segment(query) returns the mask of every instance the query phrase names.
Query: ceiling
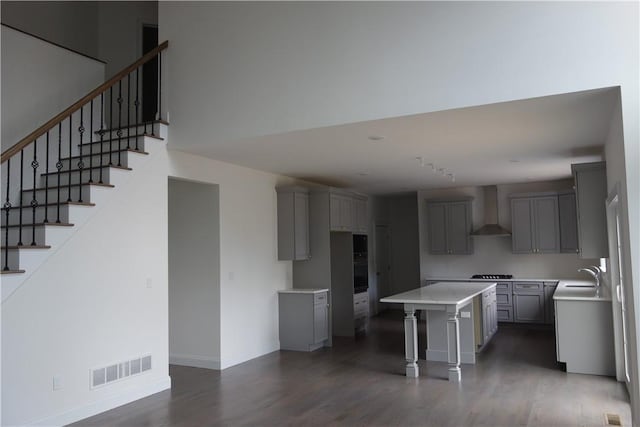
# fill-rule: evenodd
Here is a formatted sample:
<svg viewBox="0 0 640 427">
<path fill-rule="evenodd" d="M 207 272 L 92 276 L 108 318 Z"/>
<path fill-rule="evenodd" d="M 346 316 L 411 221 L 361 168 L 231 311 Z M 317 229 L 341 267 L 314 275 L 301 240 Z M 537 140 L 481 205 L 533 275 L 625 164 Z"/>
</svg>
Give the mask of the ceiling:
<svg viewBox="0 0 640 427">
<path fill-rule="evenodd" d="M 593 90 L 465 108 L 298 131 L 243 140 L 237 140 L 205 147 L 191 147 L 188 151 L 243 166 L 376 195 L 446 187 L 514 183 L 559 179 L 571 177 L 570 164 L 600 160 L 608 133 L 613 109 L 618 99 L 617 87 Z"/>
</svg>

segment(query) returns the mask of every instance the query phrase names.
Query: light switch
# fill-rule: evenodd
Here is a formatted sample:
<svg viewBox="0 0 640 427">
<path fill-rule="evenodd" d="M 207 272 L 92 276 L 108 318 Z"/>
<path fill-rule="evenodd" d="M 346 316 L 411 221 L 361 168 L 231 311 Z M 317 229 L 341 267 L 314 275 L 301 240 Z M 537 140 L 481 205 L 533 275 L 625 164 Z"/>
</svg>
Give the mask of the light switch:
<svg viewBox="0 0 640 427">
<path fill-rule="evenodd" d="M 63 380 L 62 376 L 58 375 L 57 375 L 53 377 L 53 389 L 54 391 L 61 390 L 63 387 Z"/>
<path fill-rule="evenodd" d="M 152 288 L 152 278 L 147 278 L 146 281 L 146 287 L 148 288 Z"/>
<path fill-rule="evenodd" d="M 461 318 L 471 318 L 471 313 L 469 312 L 462 311 L 461 314 Z"/>
<path fill-rule="evenodd" d="M 235 273 L 232 271 L 231 270 L 228 274 L 229 281 L 233 281 L 235 278 Z"/>
</svg>

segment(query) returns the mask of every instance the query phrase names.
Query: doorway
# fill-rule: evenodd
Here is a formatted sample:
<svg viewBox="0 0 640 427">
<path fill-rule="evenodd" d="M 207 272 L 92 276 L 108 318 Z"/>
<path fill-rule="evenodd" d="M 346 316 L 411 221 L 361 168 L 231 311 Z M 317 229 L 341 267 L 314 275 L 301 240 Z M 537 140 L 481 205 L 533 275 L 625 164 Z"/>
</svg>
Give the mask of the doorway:
<svg viewBox="0 0 640 427">
<path fill-rule="evenodd" d="M 390 282 L 391 276 L 391 262 L 390 258 L 391 248 L 391 236 L 389 226 L 385 224 L 376 224 L 375 228 L 376 264 L 377 295 L 375 296 L 376 306 L 376 312 L 386 309 L 386 304 L 379 302 L 379 299 L 391 295 L 392 291 Z"/>
<path fill-rule="evenodd" d="M 155 120 L 158 109 L 158 60 L 156 56 L 142 66 L 142 121 L 146 122 Z M 143 24 L 142 29 L 142 54 L 144 55 L 158 46 L 158 27 L 153 25 Z"/>
<path fill-rule="evenodd" d="M 612 301 L 613 307 L 614 335 L 616 362 L 616 376 L 619 381 L 624 381 L 630 391 L 630 363 L 628 316 L 626 301 L 627 294 L 625 272 L 621 238 L 623 234 L 621 232 L 620 203 L 618 189 L 618 184 L 609 196 L 606 203 L 609 241 L 610 271 L 611 287 L 613 295 Z"/>
<path fill-rule="evenodd" d="M 220 341 L 221 318 L 220 301 L 220 238 L 219 185 L 168 178 L 168 240 L 169 360 L 170 364 L 213 369 L 220 369 L 221 346 Z"/>
</svg>

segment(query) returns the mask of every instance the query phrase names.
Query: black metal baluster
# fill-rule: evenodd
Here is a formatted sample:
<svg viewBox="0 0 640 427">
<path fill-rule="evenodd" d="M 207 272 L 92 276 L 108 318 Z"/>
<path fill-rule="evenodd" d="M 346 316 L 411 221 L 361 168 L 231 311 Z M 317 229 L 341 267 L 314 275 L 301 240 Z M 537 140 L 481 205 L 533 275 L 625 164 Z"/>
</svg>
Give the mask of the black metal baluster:
<svg viewBox="0 0 640 427">
<path fill-rule="evenodd" d="M 139 149 L 139 145 L 138 126 L 136 126 L 140 123 L 139 114 L 139 96 L 138 92 L 139 88 L 139 71 L 140 67 L 139 67 L 137 68 L 136 69 L 136 89 L 135 87 L 136 94 L 136 98 L 134 103 L 135 107 L 135 112 L 136 134 L 136 143 L 135 148 L 137 152 Z"/>
<path fill-rule="evenodd" d="M 3 206 L 5 213 L 5 254 L 4 271 L 9 271 L 10 269 L 8 265 L 8 256 L 9 252 L 8 247 L 9 239 L 8 241 L 9 233 L 9 218 L 10 212 L 12 205 L 10 201 L 9 188 L 10 190 L 10 167 L 11 157 L 7 161 L 7 168 L 6 191 L 6 195 L 5 202 Z"/>
<path fill-rule="evenodd" d="M 127 149 L 130 149 L 130 96 L 130 90 L 131 74 L 130 72 L 127 76 L 127 111 L 126 109 L 127 115 Z"/>
<path fill-rule="evenodd" d="M 57 209 L 57 216 L 56 223 L 60 223 L 60 194 L 61 188 L 60 181 L 61 171 L 63 164 L 61 158 L 61 153 L 62 153 L 61 149 L 62 143 L 61 139 L 62 135 L 62 122 L 60 122 L 58 126 L 58 162 L 56 163 L 57 175 L 57 203 L 56 201 Z"/>
<path fill-rule="evenodd" d="M 79 153 L 79 160 L 77 164 L 79 172 L 79 191 L 78 202 L 81 203 L 83 202 L 82 197 L 82 181 L 84 165 L 82 152 L 83 136 L 85 129 L 83 123 L 83 114 L 84 106 L 80 108 L 80 125 L 78 131 L 80 136 Z M 69 176 L 68 178 L 70 183 L 72 174 L 73 173 L 69 172 Z"/>
<path fill-rule="evenodd" d="M 112 160 L 113 150 L 112 146 L 113 138 L 113 86 L 109 87 L 110 93 L 110 98 L 109 96 L 110 104 L 110 124 L 109 145 L 109 167 L 113 164 Z"/>
<path fill-rule="evenodd" d="M 117 132 L 118 140 L 118 166 L 121 166 L 121 147 L 122 125 L 122 114 L 121 116 L 122 110 L 122 89 L 121 87 L 122 83 L 122 79 L 117 83 L 119 84 L 118 93 L 118 100 L 117 98 L 118 106 L 118 128 Z"/>
<path fill-rule="evenodd" d="M 69 148 L 68 167 L 69 172 L 71 169 L 72 159 L 71 160 L 72 154 L 72 133 L 73 135 L 72 128 L 72 113 L 69 117 Z M 70 171 L 69 173 L 68 186 L 68 197 L 67 202 L 71 202 L 72 201 L 71 194 L 71 186 Z"/>
<path fill-rule="evenodd" d="M 46 136 L 46 151 L 45 174 L 45 204 L 44 223 L 48 223 L 48 200 L 49 178 L 49 131 L 47 131 Z"/>
<path fill-rule="evenodd" d="M 89 183 L 93 183 L 93 134 L 94 136 L 93 127 L 93 103 L 94 99 L 93 98 L 90 102 L 90 134 L 89 145 L 90 151 L 89 156 L 90 154 L 90 159 L 89 164 L 90 162 L 89 171 Z"/>
<path fill-rule="evenodd" d="M 99 183 L 103 184 L 103 152 L 104 148 L 103 139 L 105 133 L 104 124 L 104 92 L 101 93 L 100 116 L 100 166 L 99 179 Z"/>
<path fill-rule="evenodd" d="M 35 224 L 36 222 L 36 209 L 38 206 L 38 202 L 36 196 L 36 179 L 37 169 L 39 165 L 37 158 L 37 138 L 33 143 L 33 159 L 31 164 L 33 171 L 33 187 L 31 204 L 32 208 L 32 223 Z M 36 246 L 35 237 L 35 225 L 32 229 L 32 239 L 31 246 Z"/>
<path fill-rule="evenodd" d="M 24 155 L 24 148 L 21 152 L 20 161 L 20 191 L 19 196 L 20 194 L 19 201 L 20 199 L 19 206 L 19 236 L 17 246 L 23 246 L 22 238 L 23 218 L 23 178 L 24 174 L 23 170 L 24 162 L 23 163 Z"/>
</svg>

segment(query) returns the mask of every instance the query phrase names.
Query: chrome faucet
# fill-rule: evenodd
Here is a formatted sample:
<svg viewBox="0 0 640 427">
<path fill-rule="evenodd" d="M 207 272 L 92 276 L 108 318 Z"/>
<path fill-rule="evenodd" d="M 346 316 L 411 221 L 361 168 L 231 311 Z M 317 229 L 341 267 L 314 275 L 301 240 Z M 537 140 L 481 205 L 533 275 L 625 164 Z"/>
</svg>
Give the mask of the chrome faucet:
<svg viewBox="0 0 640 427">
<path fill-rule="evenodd" d="M 595 285 L 598 289 L 600 286 L 602 270 L 598 267 L 596 266 L 590 266 L 588 267 L 578 269 L 578 272 L 585 272 L 589 274 L 594 278 L 596 283 Z"/>
</svg>

